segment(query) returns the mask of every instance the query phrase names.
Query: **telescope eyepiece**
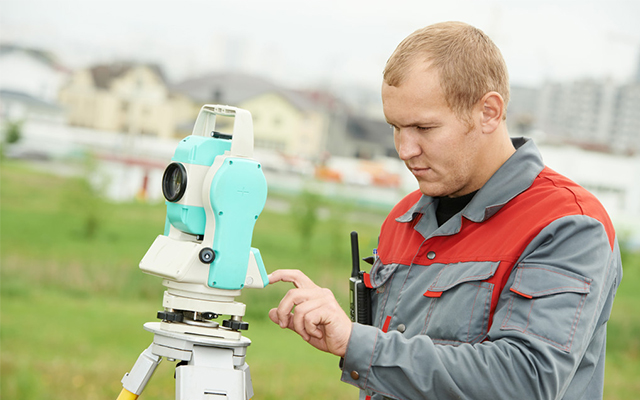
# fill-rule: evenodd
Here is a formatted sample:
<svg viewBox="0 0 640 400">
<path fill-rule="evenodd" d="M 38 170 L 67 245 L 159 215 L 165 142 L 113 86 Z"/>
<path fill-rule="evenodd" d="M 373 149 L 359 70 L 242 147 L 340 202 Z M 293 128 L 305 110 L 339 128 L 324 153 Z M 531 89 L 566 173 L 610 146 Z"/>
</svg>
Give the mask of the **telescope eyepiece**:
<svg viewBox="0 0 640 400">
<path fill-rule="evenodd" d="M 173 162 L 167 166 L 162 179 L 162 189 L 164 197 L 170 202 L 178 202 L 183 196 L 187 187 L 187 173 L 185 168 L 181 163 Z"/>
</svg>

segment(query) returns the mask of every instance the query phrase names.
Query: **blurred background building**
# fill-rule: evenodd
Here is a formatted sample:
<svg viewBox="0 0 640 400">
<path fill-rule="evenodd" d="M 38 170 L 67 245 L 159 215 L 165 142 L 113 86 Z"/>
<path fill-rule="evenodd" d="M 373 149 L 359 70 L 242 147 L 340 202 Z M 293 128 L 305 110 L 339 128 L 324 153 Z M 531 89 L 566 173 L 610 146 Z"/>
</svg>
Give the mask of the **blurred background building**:
<svg viewBox="0 0 640 400">
<path fill-rule="evenodd" d="M 265 16 L 283 21 L 284 16 L 253 2 L 244 12 L 256 14 L 251 24 L 237 31 L 228 26 L 207 40 L 189 41 L 193 47 L 185 48 L 177 30 L 160 41 L 136 42 L 136 36 L 121 35 L 119 50 L 106 33 L 100 45 L 76 43 L 71 52 L 23 19 L 6 17 L 19 9 L 18 3 L 3 17 L 15 27 L 36 32 L 37 40 L 25 41 L 18 34 L 2 36 L 0 46 L 0 122 L 6 134 L 8 127 L 20 127 L 21 137 L 5 149 L 7 156 L 56 161 L 91 153 L 111 182 L 107 195 L 119 201 L 139 197 L 160 201 L 159 177 L 181 138 L 189 134 L 202 104 L 219 103 L 245 108 L 253 114 L 256 153 L 269 173 L 271 190 L 300 191 L 308 180 L 327 183 L 319 190 L 339 196 L 363 197 L 388 207 L 417 185 L 395 154 L 391 130 L 384 121 L 379 94 L 381 71 L 387 56 L 408 32 L 404 24 L 389 25 L 392 37 L 365 24 L 388 19 L 384 9 L 354 22 L 363 30 L 342 36 L 319 22 L 329 16 L 310 17 L 298 10 L 296 19 L 287 19 L 287 24 L 300 23 L 298 35 L 271 24 L 264 30 Z M 527 83 L 522 72 L 541 63 L 538 59 L 527 58 L 534 43 L 519 35 L 519 41 L 508 41 L 504 26 L 514 22 L 529 23 L 532 19 L 502 19 L 497 6 L 482 27 L 503 50 L 511 71 L 515 70 L 507 117 L 511 135 L 534 137 L 548 165 L 595 192 L 616 221 L 640 235 L 640 41 L 634 34 L 602 39 L 589 36 L 586 65 L 607 62 L 593 55 L 606 49 L 620 49 L 637 54 L 632 73 L 623 78 L 604 74 L 549 74 Z M 571 52 L 576 37 L 588 35 L 582 26 L 560 19 L 568 40 L 557 47 Z M 282 56 L 283 48 L 260 41 L 260 32 L 286 39 L 293 58 Z M 419 27 L 429 22 L 406 15 L 401 19 Z M 102 27 L 112 33 L 110 20 L 127 21 L 122 15 L 112 15 Z M 541 14 L 552 16 L 546 5 L 534 9 Z M 322 58 L 328 48 L 347 49 Z M 563 62 L 553 59 L 546 64 L 563 68 Z M 346 5 L 344 11 L 357 13 L 358 7 Z M 157 11 L 174 13 L 173 6 L 165 9 L 160 5 Z M 217 127 L 230 132 L 229 122 Z M 379 32 L 376 41 L 364 36 Z M 108 4 L 116 13 L 123 6 Z M 225 11 L 231 20 L 236 17 L 231 10 Z M 317 39 L 307 33 L 323 32 Z M 366 57 L 379 52 L 384 56 Z M 93 27 L 86 32 L 101 32 Z"/>
<path fill-rule="evenodd" d="M 65 120 L 62 106 L 58 102 L 60 88 L 68 78 L 70 71 L 58 62 L 53 54 L 49 52 L 6 43 L 0 43 L 0 102 L 1 107 L 0 112 L 3 119 L 14 120 L 37 119 L 64 121 Z"/>
<path fill-rule="evenodd" d="M 193 108 L 190 99 L 177 93 L 170 91 L 161 68 L 156 65 L 137 64 L 132 62 L 122 62 L 110 64 L 95 65 L 88 68 L 75 71 L 60 89 L 58 95 L 59 102 L 65 108 L 67 121 L 70 125 L 135 134 L 151 135 L 163 138 L 176 137 L 178 125 L 192 120 Z"/>
<path fill-rule="evenodd" d="M 512 132 L 519 132 L 527 134 L 533 132 L 544 133 L 546 140 L 574 144 L 581 147 L 608 152 L 636 154 L 640 151 L 640 81 L 635 80 L 623 83 L 615 83 L 611 80 L 586 79 L 577 81 L 559 82 L 546 82 L 538 87 L 513 87 L 512 92 L 512 99 L 509 110 L 509 115 Z"/>
</svg>

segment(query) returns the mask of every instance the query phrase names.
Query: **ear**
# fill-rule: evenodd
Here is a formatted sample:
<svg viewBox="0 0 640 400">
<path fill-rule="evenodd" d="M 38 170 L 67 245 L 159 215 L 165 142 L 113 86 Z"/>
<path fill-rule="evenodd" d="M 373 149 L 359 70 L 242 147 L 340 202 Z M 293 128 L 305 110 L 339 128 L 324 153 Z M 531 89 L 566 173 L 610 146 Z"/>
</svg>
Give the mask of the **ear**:
<svg viewBox="0 0 640 400">
<path fill-rule="evenodd" d="M 483 133 L 491 133 L 495 131 L 503 121 L 506 110 L 504 101 L 502 97 L 499 93 L 493 91 L 485 94 L 480 101 L 479 105 L 481 108 L 481 125 Z"/>
</svg>

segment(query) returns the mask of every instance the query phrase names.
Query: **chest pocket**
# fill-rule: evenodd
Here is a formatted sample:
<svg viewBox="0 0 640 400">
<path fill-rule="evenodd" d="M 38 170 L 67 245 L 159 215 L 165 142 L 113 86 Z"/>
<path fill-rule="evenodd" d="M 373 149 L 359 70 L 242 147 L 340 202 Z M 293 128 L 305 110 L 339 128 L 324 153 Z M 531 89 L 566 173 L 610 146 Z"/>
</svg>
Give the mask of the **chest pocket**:
<svg viewBox="0 0 640 400">
<path fill-rule="evenodd" d="M 371 307 L 372 311 L 373 325 L 382 328 L 384 319 L 384 314 L 385 306 L 388 300 L 391 291 L 387 288 L 393 280 L 393 277 L 400 266 L 398 263 L 387 264 L 383 264 L 380 258 L 378 258 L 372 267 L 370 277 L 370 283 L 373 290 L 371 298 Z"/>
<path fill-rule="evenodd" d="M 440 344 L 458 345 L 464 343 L 477 343 L 484 339 L 488 331 L 492 293 L 494 288 L 494 284 L 484 281 L 494 276 L 500 262 L 463 262 L 444 265 L 442 269 L 428 286 L 423 296 L 429 299 L 428 310 L 422 333 L 428 335 L 435 343 Z"/>
</svg>

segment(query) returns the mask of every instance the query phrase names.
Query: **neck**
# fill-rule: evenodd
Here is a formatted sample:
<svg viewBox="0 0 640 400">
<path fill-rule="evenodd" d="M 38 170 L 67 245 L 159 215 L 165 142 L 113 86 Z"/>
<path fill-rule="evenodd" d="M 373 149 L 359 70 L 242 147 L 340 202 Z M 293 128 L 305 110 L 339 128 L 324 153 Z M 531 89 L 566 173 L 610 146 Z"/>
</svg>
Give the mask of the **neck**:
<svg viewBox="0 0 640 400">
<path fill-rule="evenodd" d="M 516 150 L 512 143 L 505 125 L 502 123 L 499 128 L 491 134 L 487 136 L 484 148 L 481 152 L 481 156 L 482 174 L 479 178 L 478 185 L 472 190 L 477 190 L 481 188 L 506 161 L 514 154 Z"/>
</svg>

